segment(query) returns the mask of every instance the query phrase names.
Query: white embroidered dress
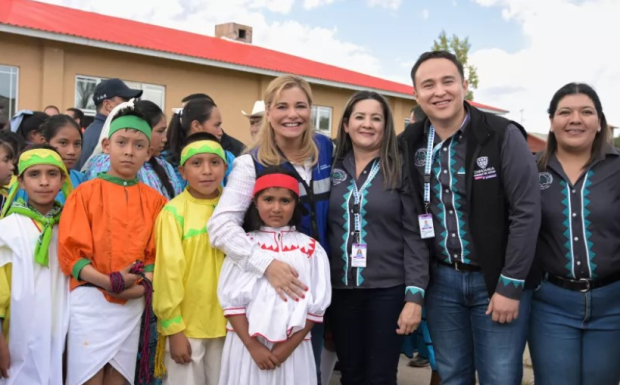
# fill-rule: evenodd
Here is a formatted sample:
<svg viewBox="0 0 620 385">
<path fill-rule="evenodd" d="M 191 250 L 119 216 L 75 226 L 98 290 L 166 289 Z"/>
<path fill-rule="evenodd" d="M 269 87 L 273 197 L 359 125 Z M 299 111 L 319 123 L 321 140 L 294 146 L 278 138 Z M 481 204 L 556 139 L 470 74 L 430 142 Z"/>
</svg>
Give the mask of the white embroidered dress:
<svg viewBox="0 0 620 385">
<path fill-rule="evenodd" d="M 35 248 L 41 233 L 33 220 L 21 215 L 13 214 L 0 221 L 0 267 L 10 263 L 12 267 L 12 279 L 10 293 L 9 347 L 11 364 L 8 379 L 0 379 L 0 385 L 63 385 L 62 360 L 69 323 L 69 279 L 61 271 L 57 257 L 58 225 L 54 225 L 49 250 L 49 262 L 47 268 L 35 262 Z"/>
<path fill-rule="evenodd" d="M 243 271 L 229 258 L 224 261 L 218 287 L 218 298 L 226 316 L 246 315 L 249 325 L 249 333 L 270 349 L 275 343 L 287 340 L 291 335 L 304 328 L 307 319 L 321 324 L 325 311 L 331 302 L 331 290 L 329 264 L 325 250 L 313 239 L 288 227 L 277 229 L 264 227 L 259 231 L 248 233 L 251 242 L 257 244 L 262 251 L 271 253 L 273 258 L 291 265 L 299 274 L 299 279 L 310 288 L 303 299 L 298 302 L 290 300 L 285 302 L 281 299 L 265 277 Z M 274 370 L 260 370 L 241 340 L 229 324 L 222 360 L 220 385 L 317 385 L 315 363 L 309 334 L 285 362 Z"/>
</svg>

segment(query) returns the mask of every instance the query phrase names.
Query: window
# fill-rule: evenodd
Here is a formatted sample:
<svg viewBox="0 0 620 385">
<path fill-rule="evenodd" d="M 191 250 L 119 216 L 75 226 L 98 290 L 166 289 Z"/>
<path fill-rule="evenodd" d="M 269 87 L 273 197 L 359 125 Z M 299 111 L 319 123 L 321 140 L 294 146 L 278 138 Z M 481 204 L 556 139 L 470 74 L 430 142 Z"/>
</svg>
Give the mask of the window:
<svg viewBox="0 0 620 385">
<path fill-rule="evenodd" d="M 239 35 L 238 33 L 239 39 L 244 40 L 246 39 L 246 30 L 244 29 L 239 29 Z"/>
<path fill-rule="evenodd" d="M 11 117 L 16 113 L 17 107 L 18 76 L 18 68 L 4 65 L 0 65 L 0 129 L 1 129 L 10 122 Z"/>
<path fill-rule="evenodd" d="M 76 75 L 75 96 L 75 107 L 83 110 L 84 114 L 92 116 L 96 114 L 96 108 L 93 101 L 94 92 L 96 85 L 106 79 L 104 78 Z M 140 99 L 152 101 L 164 110 L 165 96 L 165 87 L 161 85 L 157 85 L 127 81 L 124 81 L 129 88 L 144 90 Z"/>
<path fill-rule="evenodd" d="M 311 118 L 315 128 L 326 135 L 331 136 L 332 118 L 332 108 L 323 106 L 314 106 L 313 104 L 311 111 Z"/>
</svg>

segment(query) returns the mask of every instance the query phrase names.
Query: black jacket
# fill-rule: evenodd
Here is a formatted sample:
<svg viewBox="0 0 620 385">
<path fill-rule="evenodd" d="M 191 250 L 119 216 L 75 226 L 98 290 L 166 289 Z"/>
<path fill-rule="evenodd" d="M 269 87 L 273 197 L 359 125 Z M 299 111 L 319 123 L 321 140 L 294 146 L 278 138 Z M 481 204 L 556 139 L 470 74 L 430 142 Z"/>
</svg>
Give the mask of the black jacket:
<svg viewBox="0 0 620 385">
<path fill-rule="evenodd" d="M 464 134 L 467 138 L 466 161 L 466 187 L 469 211 L 468 221 L 474 248 L 484 276 L 489 296 L 493 296 L 506 261 L 506 251 L 510 227 L 509 214 L 509 203 L 502 182 L 502 162 L 501 151 L 508 125 L 516 125 L 525 137 L 525 129 L 519 124 L 498 116 L 483 112 L 473 107 L 469 107 L 470 123 Z M 416 151 L 425 141 L 425 129 L 430 123 L 427 119 L 408 126 L 400 138 L 400 144 L 405 160 L 406 173 L 414 191 L 418 192 L 416 196 L 417 212 L 423 212 L 423 178 L 416 169 L 414 156 Z M 488 157 L 488 167 L 493 167 L 499 176 L 495 178 L 477 180 L 473 184 L 476 167 L 476 160 L 480 157 Z M 540 279 L 531 272 L 525 283 L 525 288 L 533 288 Z"/>
</svg>

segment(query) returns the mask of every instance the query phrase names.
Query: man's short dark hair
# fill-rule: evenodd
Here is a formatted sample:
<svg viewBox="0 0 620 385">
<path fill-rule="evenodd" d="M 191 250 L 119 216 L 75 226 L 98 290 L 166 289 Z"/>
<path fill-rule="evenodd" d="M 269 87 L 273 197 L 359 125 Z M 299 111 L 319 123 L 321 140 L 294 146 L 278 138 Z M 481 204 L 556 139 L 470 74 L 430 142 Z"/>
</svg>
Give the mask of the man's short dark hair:
<svg viewBox="0 0 620 385">
<path fill-rule="evenodd" d="M 412 109 L 413 115 L 414 113 L 414 118 L 415 122 L 419 122 L 424 120 L 428 117 L 427 116 L 419 105 Z"/>
<path fill-rule="evenodd" d="M 80 121 L 80 125 L 83 125 L 84 119 L 84 115 L 83 111 L 77 108 L 68 108 L 67 111 L 71 111 L 74 114 L 75 118 L 74 118 L 75 120 L 79 119 Z"/>
<path fill-rule="evenodd" d="M 420 65 L 426 61 L 432 59 L 446 59 L 452 62 L 457 68 L 460 75 L 462 79 L 465 79 L 464 73 L 464 69 L 462 64 L 455 55 L 447 51 L 443 50 L 439 50 L 435 51 L 429 51 L 424 53 L 418 58 L 411 71 L 411 75 L 412 81 L 415 87 L 415 76 Z"/>
<path fill-rule="evenodd" d="M 213 100 L 209 95 L 202 93 L 194 93 L 196 94 L 191 94 L 182 99 L 182 103 L 184 103 L 188 102 L 192 100 L 201 99 L 205 99 L 210 101 L 214 103 L 215 104 Z"/>
</svg>

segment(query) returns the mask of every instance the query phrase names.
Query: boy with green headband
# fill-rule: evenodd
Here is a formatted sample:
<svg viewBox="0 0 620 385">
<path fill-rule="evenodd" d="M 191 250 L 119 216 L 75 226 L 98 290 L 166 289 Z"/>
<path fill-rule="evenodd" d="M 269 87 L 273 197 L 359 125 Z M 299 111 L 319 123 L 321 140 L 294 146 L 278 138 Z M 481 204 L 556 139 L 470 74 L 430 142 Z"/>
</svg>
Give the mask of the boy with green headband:
<svg viewBox="0 0 620 385">
<path fill-rule="evenodd" d="M 103 151 L 110 155 L 110 168 L 108 172 L 99 174 L 97 178 L 81 184 L 66 201 L 59 228 L 59 258 L 62 270 L 70 278 L 70 324 L 67 351 L 67 385 L 96 384 L 134 382 L 142 313 L 150 304 L 152 272 L 155 260 L 155 246 L 153 238 L 153 227 L 158 214 L 167 201 L 157 191 L 135 179 L 139 170 L 150 155 L 150 126 L 132 107 L 120 111 L 111 122 L 108 137 L 102 141 Z M 140 382 L 148 381 L 150 352 L 146 343 L 146 350 L 141 351 Z M 144 320 L 145 325 L 151 325 L 148 315 Z M 145 334 L 149 334 L 148 326 L 144 326 Z"/>
<path fill-rule="evenodd" d="M 155 235 L 157 254 L 154 277 L 154 293 L 153 308 L 158 320 L 158 329 L 161 335 L 157 350 L 155 375 L 160 376 L 166 371 L 163 384 L 217 384 L 219 380 L 220 365 L 226 331 L 226 321 L 217 297 L 218 278 L 225 255 L 210 244 L 205 227 L 219 200 L 222 182 L 227 168 L 225 152 L 215 136 L 207 133 L 197 133 L 189 137 L 181 155 L 179 171 L 188 184 L 186 190 L 167 204 L 158 217 L 155 229 Z"/>
<path fill-rule="evenodd" d="M 68 173 L 59 154 L 49 145 L 36 145 L 23 152 L 18 161 L 18 184 L 12 185 L 0 222 L 0 321 L 2 328 L 0 335 L 0 380 L 4 384 L 62 385 L 63 381 L 62 359 L 69 322 L 69 279 L 63 275 L 59 264 L 57 247 L 58 233 L 58 223 L 62 207 L 54 200 L 61 189 L 67 194 L 71 193 Z M 19 187 L 28 194 L 28 202 L 15 198 Z"/>
</svg>

